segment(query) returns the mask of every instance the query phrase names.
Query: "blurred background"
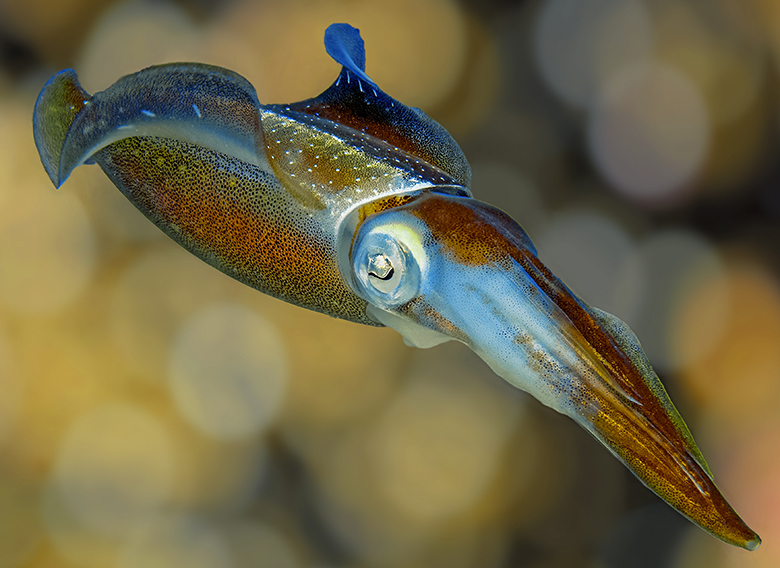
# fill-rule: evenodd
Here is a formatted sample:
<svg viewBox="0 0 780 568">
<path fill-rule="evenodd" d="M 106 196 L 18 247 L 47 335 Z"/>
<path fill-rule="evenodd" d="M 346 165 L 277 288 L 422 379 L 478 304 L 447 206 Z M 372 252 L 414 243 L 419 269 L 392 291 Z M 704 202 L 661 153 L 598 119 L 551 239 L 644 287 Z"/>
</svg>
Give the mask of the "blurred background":
<svg viewBox="0 0 780 568">
<path fill-rule="evenodd" d="M 776 0 L 353 0 L 223 1 L 0 0 L 0 568 L 363 568 L 774 567 L 780 565 L 780 6 Z M 726 497 L 765 542 L 755 554 L 716 541 L 667 507 L 574 423 L 506 385 L 464 347 L 451 343 L 426 351 L 407 348 L 391 330 L 364 328 L 283 304 L 242 286 L 181 250 L 133 209 L 95 166 L 79 168 L 60 191 L 54 191 L 38 159 L 30 129 L 36 93 L 54 72 L 73 66 L 90 93 L 150 64 L 189 59 L 229 67 L 251 80 L 263 102 L 289 102 L 314 96 L 330 85 L 339 70 L 322 48 L 323 31 L 333 21 L 359 27 L 367 47 L 367 73 L 390 95 L 428 112 L 454 134 L 472 163 L 474 196 L 502 208 L 525 225 L 546 264 L 586 301 L 619 316 L 633 328 L 700 445 Z"/>
</svg>

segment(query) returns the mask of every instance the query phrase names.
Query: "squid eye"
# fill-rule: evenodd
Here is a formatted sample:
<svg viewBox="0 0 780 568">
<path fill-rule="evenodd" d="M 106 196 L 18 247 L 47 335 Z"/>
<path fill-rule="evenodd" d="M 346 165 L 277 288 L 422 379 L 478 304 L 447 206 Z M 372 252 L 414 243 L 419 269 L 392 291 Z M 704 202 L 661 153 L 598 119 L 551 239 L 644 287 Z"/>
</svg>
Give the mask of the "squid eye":
<svg viewBox="0 0 780 568">
<path fill-rule="evenodd" d="M 418 294 L 420 278 L 419 267 L 409 247 L 389 230 L 371 230 L 357 240 L 353 252 L 353 269 L 359 294 L 371 303 L 384 308 L 397 306 L 408 301 Z"/>
<path fill-rule="evenodd" d="M 405 260 L 397 247 L 392 247 L 393 259 L 385 252 L 368 253 L 367 264 L 365 269 L 367 272 L 367 283 L 379 293 L 392 296 L 404 276 Z M 398 264 L 398 270 L 395 269 Z"/>
<path fill-rule="evenodd" d="M 386 255 L 382 253 L 379 253 L 369 257 L 368 268 L 369 277 L 377 278 L 377 279 L 385 281 L 390 280 L 394 274 L 394 268 L 391 262 Z"/>
</svg>

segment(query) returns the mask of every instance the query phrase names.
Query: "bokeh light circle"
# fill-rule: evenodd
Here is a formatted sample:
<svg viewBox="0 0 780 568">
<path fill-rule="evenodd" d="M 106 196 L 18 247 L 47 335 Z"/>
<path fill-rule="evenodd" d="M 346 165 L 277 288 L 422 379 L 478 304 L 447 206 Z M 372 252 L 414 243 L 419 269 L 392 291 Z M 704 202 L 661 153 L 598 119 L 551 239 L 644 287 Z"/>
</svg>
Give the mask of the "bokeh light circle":
<svg viewBox="0 0 780 568">
<path fill-rule="evenodd" d="M 152 415 L 140 408 L 127 403 L 115 403 L 98 407 L 79 418 L 65 434 L 54 469 L 53 480 L 61 498 L 76 519 L 92 532 L 114 537 L 122 535 L 138 522 L 160 509 L 169 496 L 173 473 L 171 441 L 165 429 Z"/>
<path fill-rule="evenodd" d="M 370 444 L 372 448 L 371 460 L 379 489 L 390 503 L 407 518 L 421 524 L 440 522 L 467 509 L 480 499 L 495 476 L 502 450 L 515 423 L 517 408 L 502 400 L 499 391 L 478 382 L 467 372 L 458 372 L 453 366 L 445 376 L 421 367 L 387 407 L 372 431 Z M 457 349 L 457 345 L 446 349 Z"/>
<path fill-rule="evenodd" d="M 709 413 L 716 412 L 722 423 L 742 424 L 747 418 L 775 408 L 780 398 L 780 382 L 778 376 L 780 359 L 780 282 L 761 265 L 748 262 L 734 262 L 729 264 L 719 279 L 711 279 L 702 283 L 692 301 L 683 307 L 677 315 L 674 336 L 681 342 L 695 342 L 696 322 L 708 317 L 708 309 L 720 307 L 715 304 L 723 289 L 727 291 L 726 309 L 718 322 L 722 330 L 715 345 L 702 356 L 691 361 L 681 369 L 681 377 L 689 391 Z"/>
<path fill-rule="evenodd" d="M 277 331 L 270 322 L 248 307 L 231 303 L 219 303 L 205 307 L 188 317 L 182 324 L 172 344 L 169 362 L 170 387 L 177 407 L 192 424 L 204 432 L 218 438 L 237 438 L 253 434 L 267 426 L 275 419 L 284 398 L 288 367 L 284 345 Z"/>
<path fill-rule="evenodd" d="M 647 64 L 652 56 L 653 46 L 653 30 L 650 15 L 641 0 L 549 0 L 541 5 L 535 32 L 535 50 L 538 66 L 544 78 L 556 95 L 572 105 L 587 107 L 592 104 L 605 82 L 618 71 Z"/>
<path fill-rule="evenodd" d="M 710 137 L 710 123 L 705 103 L 696 85 L 684 74 L 669 65 L 654 63 L 647 66 L 629 69 L 613 78 L 606 87 L 589 119 L 588 134 L 590 152 L 599 171 L 619 192 L 635 200 L 651 203 L 662 203 L 679 200 L 681 192 L 691 185 L 706 156 Z"/>
</svg>

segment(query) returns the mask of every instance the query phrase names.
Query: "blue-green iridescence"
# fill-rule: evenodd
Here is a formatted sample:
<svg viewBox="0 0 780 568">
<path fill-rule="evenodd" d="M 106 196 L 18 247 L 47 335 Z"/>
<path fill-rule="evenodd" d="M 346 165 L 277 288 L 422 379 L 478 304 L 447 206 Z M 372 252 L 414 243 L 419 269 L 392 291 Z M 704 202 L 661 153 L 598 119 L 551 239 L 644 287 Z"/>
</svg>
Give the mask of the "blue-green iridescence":
<svg viewBox="0 0 780 568">
<path fill-rule="evenodd" d="M 578 422 L 670 505 L 719 538 L 752 551 L 761 542 L 722 497 L 702 456 L 631 331 L 615 317 L 588 306 L 542 265 L 528 236 L 508 215 L 470 197 L 470 168 L 460 148 L 446 130 L 418 109 L 408 108 L 381 91 L 365 73 L 365 53 L 357 29 L 337 23 L 326 31 L 326 50 L 344 66 L 334 84 L 317 98 L 286 105 L 260 105 L 251 84 L 233 72 L 199 63 L 156 66 L 128 76 L 94 97 L 82 90 L 72 69 L 50 79 L 37 100 L 33 121 L 34 134 L 43 165 L 56 187 L 80 164 L 96 162 L 135 206 L 179 244 L 232 277 L 287 302 L 359 323 L 394 327 L 411 344 L 425 348 L 450 339 L 461 340 L 481 356 L 501 377 Z"/>
</svg>

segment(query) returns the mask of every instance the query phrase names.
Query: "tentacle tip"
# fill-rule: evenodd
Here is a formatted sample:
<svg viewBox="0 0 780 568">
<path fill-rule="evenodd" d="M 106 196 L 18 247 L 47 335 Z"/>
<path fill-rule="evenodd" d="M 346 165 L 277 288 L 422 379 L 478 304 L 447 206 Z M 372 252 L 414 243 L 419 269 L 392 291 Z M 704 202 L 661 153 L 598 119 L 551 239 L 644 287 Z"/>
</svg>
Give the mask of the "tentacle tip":
<svg viewBox="0 0 780 568">
<path fill-rule="evenodd" d="M 710 530 L 713 528 L 700 525 L 716 537 L 727 543 L 749 551 L 756 551 L 762 543 L 760 536 L 753 530 L 740 518 L 737 516 L 721 526 L 718 530 Z"/>
<path fill-rule="evenodd" d="M 744 548 L 749 551 L 754 551 L 758 549 L 762 542 L 761 538 L 756 534 L 753 538 L 745 542 Z"/>
</svg>

